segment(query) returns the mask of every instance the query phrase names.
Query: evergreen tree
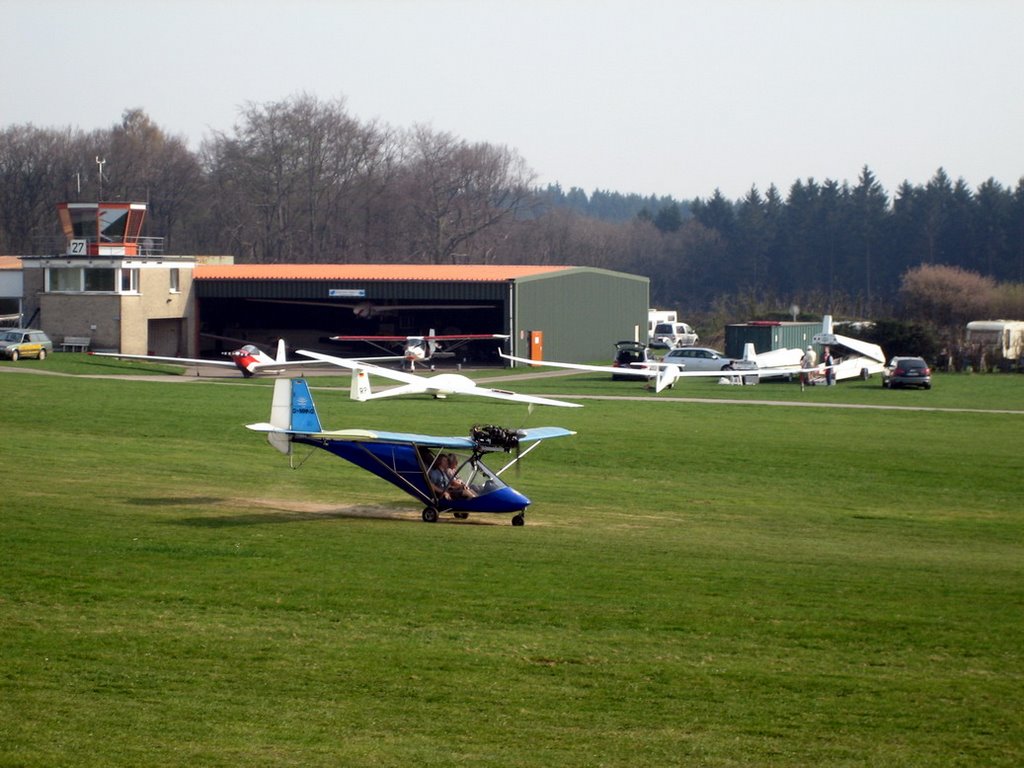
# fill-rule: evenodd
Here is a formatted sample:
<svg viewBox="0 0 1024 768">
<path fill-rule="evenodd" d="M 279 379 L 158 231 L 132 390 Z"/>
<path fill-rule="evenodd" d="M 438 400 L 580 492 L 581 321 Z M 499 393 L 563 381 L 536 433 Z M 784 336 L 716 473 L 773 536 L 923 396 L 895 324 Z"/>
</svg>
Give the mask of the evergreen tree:
<svg viewBox="0 0 1024 768">
<path fill-rule="evenodd" d="M 882 250 L 889 219 L 888 198 L 883 188 L 866 164 L 862 169 L 857 185 L 851 192 L 850 234 L 856 256 L 852 256 L 846 275 L 850 286 L 864 293 L 866 304 L 866 316 L 871 315 L 878 277 L 874 274 L 877 268 L 874 262 L 884 254 Z"/>
</svg>

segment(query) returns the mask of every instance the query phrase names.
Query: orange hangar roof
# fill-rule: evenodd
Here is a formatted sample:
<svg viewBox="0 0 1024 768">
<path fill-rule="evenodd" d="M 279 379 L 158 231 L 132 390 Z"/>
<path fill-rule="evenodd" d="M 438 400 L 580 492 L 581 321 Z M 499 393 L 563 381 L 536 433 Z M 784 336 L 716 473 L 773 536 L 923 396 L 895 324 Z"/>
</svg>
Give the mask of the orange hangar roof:
<svg viewBox="0 0 1024 768">
<path fill-rule="evenodd" d="M 346 264 L 237 264 L 233 265 L 197 265 L 193 276 L 199 280 L 326 280 L 499 282 L 574 269 L 567 266 L 505 265 L 454 265 Z"/>
</svg>

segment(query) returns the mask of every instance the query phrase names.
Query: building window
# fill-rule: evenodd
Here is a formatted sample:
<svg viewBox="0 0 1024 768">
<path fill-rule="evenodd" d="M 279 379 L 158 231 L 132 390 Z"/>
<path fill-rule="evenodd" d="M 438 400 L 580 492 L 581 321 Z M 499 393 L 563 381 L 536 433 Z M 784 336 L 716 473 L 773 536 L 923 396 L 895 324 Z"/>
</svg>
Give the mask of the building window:
<svg viewBox="0 0 1024 768">
<path fill-rule="evenodd" d="M 46 273 L 46 292 L 103 293 L 139 294 L 140 274 L 139 268 L 47 268 Z"/>
<path fill-rule="evenodd" d="M 46 290 L 49 292 L 80 292 L 82 289 L 82 268 L 49 268 L 47 271 L 47 286 Z"/>
<path fill-rule="evenodd" d="M 173 293 L 180 293 L 180 272 L 178 268 L 171 268 L 169 271 L 169 290 Z"/>
<path fill-rule="evenodd" d="M 83 290 L 86 292 L 115 292 L 115 270 L 103 268 L 86 268 L 83 270 L 84 284 Z"/>
<path fill-rule="evenodd" d="M 122 268 L 119 270 L 121 275 L 120 288 L 120 293 L 138 293 L 139 289 L 139 269 Z"/>
</svg>

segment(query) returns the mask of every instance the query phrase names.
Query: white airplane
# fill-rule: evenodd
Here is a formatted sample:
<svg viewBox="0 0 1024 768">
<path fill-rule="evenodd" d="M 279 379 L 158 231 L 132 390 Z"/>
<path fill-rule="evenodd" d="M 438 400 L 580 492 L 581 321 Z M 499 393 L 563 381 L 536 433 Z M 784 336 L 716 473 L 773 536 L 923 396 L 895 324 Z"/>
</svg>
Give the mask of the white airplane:
<svg viewBox="0 0 1024 768">
<path fill-rule="evenodd" d="M 408 394 L 429 394 L 440 400 L 450 395 L 471 395 L 515 402 L 566 407 L 582 407 L 580 404 L 479 386 L 475 381 L 463 375 L 454 373 L 443 373 L 430 376 L 422 376 L 373 365 L 357 360 L 337 357 L 306 350 L 297 350 L 297 354 L 352 370 L 350 398 L 361 402 L 369 400 Z M 403 385 L 372 393 L 369 377 L 370 373 L 396 381 Z"/>
<path fill-rule="evenodd" d="M 858 378 L 865 380 L 875 373 L 881 373 L 885 365 L 886 359 L 883 351 L 879 345 L 850 337 L 834 333 L 832 315 L 824 315 L 821 333 L 815 335 L 812 339 L 814 343 L 830 347 L 834 357 L 833 374 L 835 380 Z M 826 366 L 819 365 L 816 372 L 824 376 Z M 836 347 L 844 348 L 849 351 L 844 353 Z"/>
<path fill-rule="evenodd" d="M 254 345 L 246 344 L 240 348 L 223 354 L 230 358 L 229 360 L 209 359 L 196 359 L 180 357 L 98 352 L 91 351 L 87 353 L 94 356 L 182 364 L 236 367 L 246 379 L 258 373 L 279 374 L 293 368 L 317 364 L 312 360 L 286 360 L 285 341 L 279 338 L 276 356 L 272 358 Z"/>
<path fill-rule="evenodd" d="M 414 336 L 382 335 L 341 335 L 329 337 L 334 341 L 359 341 L 368 343 L 384 351 L 393 351 L 389 345 L 399 344 L 403 345 L 400 359 L 409 362 L 411 371 L 415 369 L 415 364 L 425 362 L 437 357 L 450 357 L 454 355 L 454 351 L 470 341 L 483 340 L 508 339 L 508 334 L 447 334 L 437 335 L 432 328 L 427 335 Z"/>
</svg>

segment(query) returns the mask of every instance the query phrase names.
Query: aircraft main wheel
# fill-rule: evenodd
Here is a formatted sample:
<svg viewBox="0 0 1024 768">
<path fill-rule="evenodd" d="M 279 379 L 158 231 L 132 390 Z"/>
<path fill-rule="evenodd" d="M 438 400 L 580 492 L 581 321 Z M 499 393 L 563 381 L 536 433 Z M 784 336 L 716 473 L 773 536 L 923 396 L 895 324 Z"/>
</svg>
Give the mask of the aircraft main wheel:
<svg viewBox="0 0 1024 768">
<path fill-rule="evenodd" d="M 437 522 L 438 518 L 438 512 L 436 508 L 428 507 L 423 510 L 422 514 L 422 518 L 424 522 L 433 523 Z"/>
<path fill-rule="evenodd" d="M 512 519 L 512 525 L 518 527 L 525 525 L 525 517 L 523 513 L 520 513 L 515 515 Z"/>
<path fill-rule="evenodd" d="M 469 512 L 455 512 L 453 514 L 456 519 L 463 520 L 467 519 L 469 516 Z"/>
</svg>

